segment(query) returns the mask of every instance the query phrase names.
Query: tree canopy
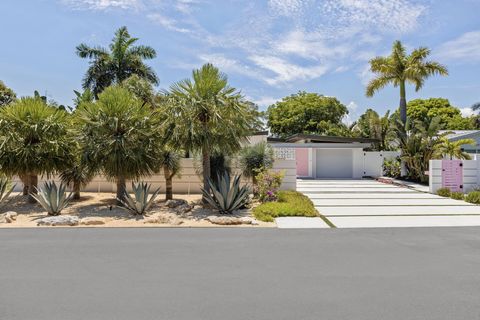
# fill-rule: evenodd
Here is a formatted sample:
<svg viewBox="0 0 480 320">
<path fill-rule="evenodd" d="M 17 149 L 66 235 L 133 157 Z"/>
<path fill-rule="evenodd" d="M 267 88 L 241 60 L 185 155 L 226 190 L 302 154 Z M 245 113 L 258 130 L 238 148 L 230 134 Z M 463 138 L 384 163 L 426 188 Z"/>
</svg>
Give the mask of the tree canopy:
<svg viewBox="0 0 480 320">
<path fill-rule="evenodd" d="M 1 81 L 0 82 L 0 107 L 6 106 L 7 105 L 11 103 L 16 100 L 16 95 L 14 91 L 8 87 Z"/>
<path fill-rule="evenodd" d="M 315 93 L 310 93 L 303 91 L 297 93 L 284 98 L 280 101 L 269 107 L 267 112 L 268 124 L 272 133 L 281 137 L 286 137 L 291 135 L 300 133 L 321 134 L 330 134 L 335 131 L 341 132 L 346 126 L 340 121 L 348 114 L 348 109 L 334 97 L 328 97 Z"/>
<path fill-rule="evenodd" d="M 414 121 L 418 120 L 427 123 L 431 122 L 434 117 L 438 117 L 440 122 L 439 125 L 441 129 L 450 130 L 470 130 L 475 129 L 475 119 L 472 117 L 462 117 L 460 109 L 459 109 L 451 105 L 449 100 L 444 98 L 431 98 L 427 99 L 417 99 L 413 100 L 408 103 L 407 112 L 408 118 L 410 118 Z"/>
</svg>

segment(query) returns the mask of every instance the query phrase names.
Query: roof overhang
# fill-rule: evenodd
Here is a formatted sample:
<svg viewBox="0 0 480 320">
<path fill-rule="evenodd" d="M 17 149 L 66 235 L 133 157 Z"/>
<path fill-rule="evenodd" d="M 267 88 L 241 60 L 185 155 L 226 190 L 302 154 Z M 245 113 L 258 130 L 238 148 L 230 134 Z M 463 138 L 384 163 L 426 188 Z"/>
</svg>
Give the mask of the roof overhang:
<svg viewBox="0 0 480 320">
<path fill-rule="evenodd" d="M 280 142 L 278 143 L 271 143 L 270 145 L 275 148 L 304 148 L 327 149 L 356 149 L 360 148 L 360 149 L 372 147 L 370 143 L 296 143 Z"/>
<path fill-rule="evenodd" d="M 377 139 L 363 138 L 346 137 L 330 136 L 326 136 L 310 134 L 295 134 L 285 139 L 285 142 L 292 143 L 303 143 L 301 142 L 308 143 L 365 143 L 370 144 L 374 143 L 379 142 Z"/>
</svg>

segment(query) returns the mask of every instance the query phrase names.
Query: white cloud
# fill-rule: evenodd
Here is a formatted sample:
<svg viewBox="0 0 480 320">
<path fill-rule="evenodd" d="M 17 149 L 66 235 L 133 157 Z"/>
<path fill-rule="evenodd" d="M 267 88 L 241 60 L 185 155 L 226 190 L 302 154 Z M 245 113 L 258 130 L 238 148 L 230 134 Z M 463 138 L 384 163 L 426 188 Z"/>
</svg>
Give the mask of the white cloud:
<svg viewBox="0 0 480 320">
<path fill-rule="evenodd" d="M 267 107 L 275 103 L 280 100 L 281 100 L 280 98 L 276 98 L 267 96 L 263 96 L 256 99 L 252 98 L 246 98 L 261 107 Z"/>
<path fill-rule="evenodd" d="M 353 101 L 352 101 L 346 106 L 349 112 L 341 121 L 347 125 L 350 125 L 354 123 L 359 117 L 358 111 L 359 112 L 357 103 L 356 103 Z"/>
<path fill-rule="evenodd" d="M 476 112 L 471 109 L 473 108 L 466 107 L 464 108 L 460 108 L 461 113 L 463 117 L 468 117 L 476 114 Z"/>
<path fill-rule="evenodd" d="M 381 31 L 396 31 L 402 33 L 414 30 L 418 25 L 418 20 L 425 12 L 428 7 L 411 0 L 327 0 L 323 2 L 322 9 L 326 15 L 346 26 L 358 26 L 365 30 L 375 28 Z"/>
<path fill-rule="evenodd" d="M 251 77 L 261 77 L 261 75 L 255 70 L 248 66 L 243 64 L 237 60 L 228 58 L 222 54 L 204 54 L 199 56 L 199 57 L 203 63 L 212 63 L 223 71 L 227 73 L 231 72 Z"/>
<path fill-rule="evenodd" d="M 480 62 L 480 30 L 465 33 L 459 37 L 453 40 L 447 42 L 440 46 L 438 50 L 437 56 L 444 59 L 453 60 L 465 62 Z"/>
<path fill-rule="evenodd" d="M 62 0 L 62 3 L 74 9 L 100 10 L 115 9 L 138 9 L 142 5 L 140 0 Z"/>
<path fill-rule="evenodd" d="M 302 0 L 268 0 L 268 4 L 270 8 L 274 13 L 285 16 L 289 16 L 300 11 L 303 7 L 306 1 Z"/>
<path fill-rule="evenodd" d="M 339 58 L 345 56 L 347 52 L 349 52 L 351 47 L 347 44 L 333 45 L 327 42 L 324 36 L 318 33 L 307 33 L 298 29 L 288 33 L 284 38 L 276 40 L 274 47 L 279 52 L 289 54 L 294 54 L 304 58 L 315 59 L 329 58 L 334 57 Z"/>
<path fill-rule="evenodd" d="M 155 23 L 169 30 L 170 30 L 182 33 L 189 33 L 190 31 L 189 29 L 180 27 L 178 25 L 178 21 L 172 18 L 171 18 L 159 13 L 153 13 L 147 15 L 148 19 L 149 19 Z"/>
<path fill-rule="evenodd" d="M 248 58 L 261 68 L 272 72 L 276 75 L 272 77 L 264 77 L 263 80 L 270 85 L 276 85 L 296 80 L 309 80 L 317 78 L 325 74 L 328 69 L 327 65 L 302 66 L 288 62 L 288 61 L 275 56 L 261 55 L 253 55 Z"/>
</svg>

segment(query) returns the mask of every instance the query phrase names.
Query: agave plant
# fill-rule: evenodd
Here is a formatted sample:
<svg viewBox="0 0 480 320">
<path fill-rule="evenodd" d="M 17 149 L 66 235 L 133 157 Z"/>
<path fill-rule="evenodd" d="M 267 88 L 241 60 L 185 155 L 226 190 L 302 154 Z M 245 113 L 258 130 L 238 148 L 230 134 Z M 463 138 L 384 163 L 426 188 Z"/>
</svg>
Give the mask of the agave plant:
<svg viewBox="0 0 480 320">
<path fill-rule="evenodd" d="M 151 207 L 154 202 L 160 191 L 160 188 L 156 189 L 148 199 L 150 192 L 151 184 L 144 182 L 140 182 L 136 184 L 132 182 L 132 186 L 134 197 L 133 197 L 127 192 L 125 192 L 124 199 L 117 198 L 118 201 L 120 201 L 124 208 L 130 212 L 135 215 L 143 215 Z"/>
<path fill-rule="evenodd" d="M 46 181 L 43 187 L 40 187 L 37 191 L 38 194 L 30 194 L 48 213 L 48 215 L 60 215 L 62 210 L 68 205 L 72 198 L 73 194 L 74 193 L 70 193 L 67 197 L 66 189 L 66 185 L 61 182 L 58 187 L 54 181 Z"/>
<path fill-rule="evenodd" d="M 11 186 L 9 180 L 6 178 L 0 177 L 0 208 L 4 206 L 5 205 L 10 194 L 11 194 L 15 187 L 15 185 Z"/>
<path fill-rule="evenodd" d="M 214 182 L 212 179 L 208 179 L 209 188 L 211 193 L 204 188 L 202 190 L 203 195 L 207 202 L 221 213 L 224 214 L 232 214 L 236 210 L 241 208 L 248 202 L 250 190 L 249 186 L 240 186 L 241 175 L 234 176 L 232 184 L 229 173 L 223 173 L 225 174 L 217 179 L 218 182 Z"/>
</svg>

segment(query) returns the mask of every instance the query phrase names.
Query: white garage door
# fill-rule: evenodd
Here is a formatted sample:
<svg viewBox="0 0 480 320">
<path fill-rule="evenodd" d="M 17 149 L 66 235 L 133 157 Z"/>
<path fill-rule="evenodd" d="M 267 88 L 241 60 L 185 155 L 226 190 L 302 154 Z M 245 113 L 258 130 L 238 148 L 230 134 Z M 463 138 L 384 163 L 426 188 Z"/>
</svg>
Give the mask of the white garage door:
<svg viewBox="0 0 480 320">
<path fill-rule="evenodd" d="M 316 178 L 353 178 L 353 154 L 351 149 L 317 149 L 316 154 Z"/>
</svg>

